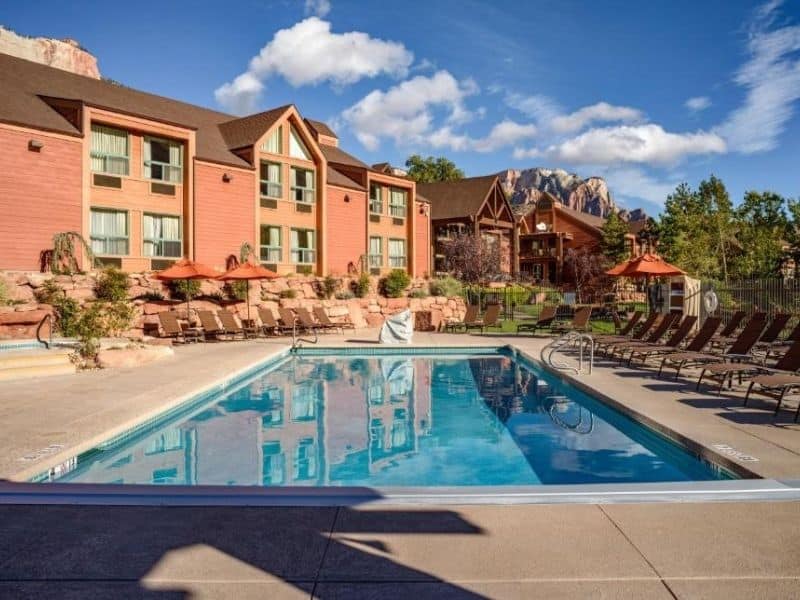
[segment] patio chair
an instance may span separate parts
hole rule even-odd
[[[724,362],[728,359],[735,360],[748,360],[751,356],[751,352],[766,326],[766,321],[762,319],[751,318],[748,323],[727,351],[720,353],[708,353],[687,351],[669,354],[664,357],[659,374],[659,378],[665,365],[670,364],[676,367],[676,380],[682,368],[687,365],[699,365]]]
[[[497,328],[501,326],[499,322],[501,307],[499,304],[492,304],[487,306],[483,318],[468,323],[465,318],[464,324],[468,333],[471,329],[480,329],[481,333],[485,333],[487,329],[493,327]]]
[[[595,337],[595,353],[605,353],[616,344],[623,343],[630,341],[641,341],[648,332],[661,317],[660,313],[650,313],[638,329],[632,329],[633,333],[626,335],[603,335]]]
[[[576,310],[571,321],[561,324],[552,327],[552,331],[563,334],[573,331],[578,331],[585,332],[589,330],[590,326],[590,319],[592,311],[592,308],[588,306],[583,306]]]
[[[716,337],[717,338],[727,338],[733,335],[747,315],[746,311],[736,311],[732,316],[730,321],[726,324]]]
[[[766,359],[783,355],[791,346],[793,342],[800,341],[800,318],[797,323],[787,337],[782,340],[777,340],[767,348]]]
[[[336,322],[332,320],[322,306],[317,306],[313,308],[313,313],[320,324],[325,327],[336,329],[342,334],[344,329],[350,329],[355,330],[355,325],[349,321]]]
[[[168,338],[173,338],[176,342],[183,343],[188,343],[192,341],[200,341],[202,338],[202,330],[195,328],[183,329],[178,321],[176,313],[170,311],[158,312],[158,316],[160,327],[163,333],[159,337]]]
[[[709,344],[721,323],[721,318],[717,317],[708,317],[699,330],[691,339],[683,350],[672,348],[665,348],[653,349],[649,351],[649,355],[661,356],[675,354],[681,352],[702,352]],[[664,364],[663,359],[658,374],[659,378],[660,377]]]
[[[208,339],[212,337],[217,340],[224,340],[228,335],[224,328],[217,322],[217,318],[213,312],[209,310],[198,310],[197,315],[199,319],[206,339]]]
[[[800,367],[796,365],[800,362],[800,341],[795,341],[781,360],[776,363],[775,368],[771,370],[764,369],[761,373],[751,378],[744,401],[744,406],[746,406],[752,394],[756,393],[777,400],[774,415],[778,414],[785,395],[791,391],[800,389],[800,374],[795,373]],[[779,366],[797,367],[790,373],[788,368],[783,372],[777,372]],[[795,424],[800,416],[800,402],[794,417]]]
[[[779,341],[780,335],[782,333],[792,316],[791,314],[783,313],[777,313],[773,318],[769,325],[764,331],[756,345],[756,350],[764,350],[767,355],[771,346]]]
[[[631,365],[636,355],[641,355],[643,365],[651,354],[660,352],[664,350],[670,351],[678,349],[682,343],[686,340],[697,321],[698,317],[693,315],[687,315],[683,319],[678,327],[668,339],[663,344],[642,342],[637,344],[632,343],[628,347],[631,353],[628,359],[628,365]]]
[[[299,307],[295,311],[301,326],[304,330],[318,333],[322,331],[331,331],[331,327],[325,327],[318,322],[307,308]]]
[[[302,327],[295,327],[299,325],[298,320],[294,312],[290,309],[281,307],[282,308],[278,308],[278,313],[280,322],[285,330],[289,331],[293,331],[295,329],[302,329]]]
[[[536,321],[532,323],[522,323],[517,325],[517,335],[521,332],[529,332],[534,335],[538,329],[551,328],[557,314],[557,306],[548,305],[543,307]]]
[[[695,389],[699,390],[704,377],[708,377],[720,383],[716,394],[720,395],[726,381],[731,388],[733,376],[737,375],[741,384],[742,376],[772,373],[782,375],[795,375],[796,371],[800,370],[800,342],[794,342],[788,351],[771,368],[753,362],[745,363],[740,362],[715,364],[704,366],[701,372]]]
[[[254,338],[258,336],[259,328],[252,326],[245,327],[240,324],[237,321],[233,313],[225,309],[218,311],[217,315],[222,326],[225,331],[234,338],[239,335],[241,335],[243,339]]]
[[[277,321],[271,309],[260,307],[257,309],[259,317],[262,324],[262,330],[265,335],[270,334],[283,334],[291,331],[291,327],[286,327]]]
[[[680,312],[665,314],[656,327],[652,331],[650,335],[640,341],[630,341],[617,344],[612,347],[611,352],[612,357],[619,352],[619,359],[621,363],[624,359],[625,352],[642,344],[651,345],[656,345],[673,325],[680,317]]]
[[[454,333],[463,328],[466,332],[466,324],[476,322],[478,319],[479,306],[472,304],[467,304],[466,311],[463,320],[451,320],[444,324],[444,331]]]

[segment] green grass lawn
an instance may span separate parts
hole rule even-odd
[[[590,320],[591,329],[591,333],[604,334],[614,334],[614,325],[612,321],[604,320]],[[519,320],[503,320],[500,328],[491,328],[489,332],[516,333],[518,323],[525,322],[530,322],[530,320],[521,321]],[[547,329],[540,330],[542,334],[549,333]]]

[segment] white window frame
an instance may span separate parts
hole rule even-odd
[[[114,254],[103,252],[95,252],[93,247],[92,249],[95,255],[105,257],[122,257],[130,255],[130,215],[129,211],[122,209],[99,207],[90,207],[90,238],[89,243],[91,248],[94,241],[102,241],[107,244],[109,240],[114,241],[125,240],[126,246],[126,252],[123,254]],[[126,236],[96,236],[91,230],[91,212],[120,213],[124,213],[126,217]]]
[[[406,239],[402,238],[390,238],[388,246],[389,262],[389,267],[394,268],[407,268],[407,248]],[[392,242],[402,242],[403,252],[403,256],[391,255]]]
[[[369,236],[369,251],[368,260],[370,268],[383,268],[383,238],[380,236]],[[377,254],[373,252],[373,248],[372,243],[376,239],[380,241],[380,253]]]
[[[99,170],[91,169],[93,173],[100,173],[118,177],[130,175],[130,160],[131,146],[130,133],[123,129],[106,125],[101,123],[91,123],[91,131],[96,127],[120,132],[125,134],[126,138],[126,155],[119,155],[109,154],[97,151],[90,147],[90,159],[102,158],[106,166],[109,158],[119,160],[124,159],[125,163],[125,173],[115,173],[111,172],[106,168]],[[91,141],[93,142],[93,137]]]
[[[143,212],[141,225],[142,229],[142,256],[149,258],[181,258],[183,255],[183,227],[181,215],[170,214],[166,213]],[[172,218],[178,219],[178,229],[179,235],[178,239],[156,238],[145,238],[145,217]],[[180,245],[180,249],[177,255],[154,254],[150,255],[145,253],[145,243],[150,242],[163,249],[164,242],[176,242]]]
[[[369,210],[370,214],[375,214],[379,215],[383,214],[383,185],[376,183],[370,183],[369,206]],[[378,193],[378,198],[373,198],[373,189],[377,189]]]
[[[408,195],[408,191],[402,188],[390,187],[389,202],[389,212],[392,217],[405,219],[407,217]],[[402,204],[395,202],[395,193],[401,194],[403,199]]]
[[[259,231],[260,235],[264,228],[273,228],[278,230],[278,240],[279,244],[275,246],[267,244],[260,244],[260,252],[259,254],[261,263],[278,263],[282,262],[282,253],[283,231],[282,227],[278,225],[265,224],[261,224]],[[278,258],[274,260],[270,258],[270,252],[274,252],[277,251]],[[266,254],[267,258],[265,258],[265,250]]]

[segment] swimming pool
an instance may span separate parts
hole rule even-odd
[[[457,354],[416,350],[368,352],[350,349],[291,355],[244,378],[231,387],[198,397],[162,418],[116,438],[35,479],[63,483],[83,483],[266,486],[365,486],[374,488],[492,486],[541,486],[565,484],[709,481],[733,477],[729,473],[690,454],[686,450],[505,349],[474,350]]]

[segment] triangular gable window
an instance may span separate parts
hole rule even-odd
[[[282,126],[278,126],[262,144],[261,149],[266,152],[274,154],[281,154],[282,150]]]
[[[307,147],[302,140],[295,128],[291,126],[289,140],[289,156],[295,158],[311,161],[312,159],[311,155]]]

